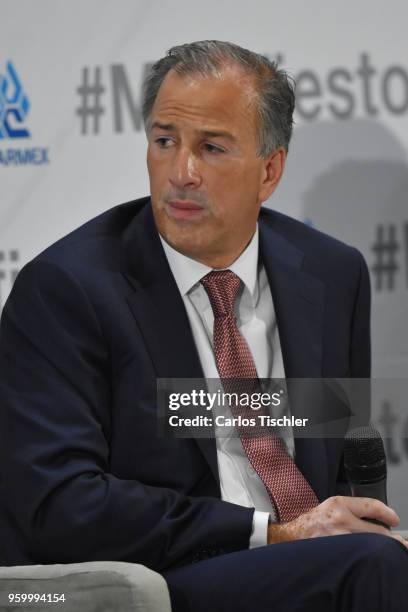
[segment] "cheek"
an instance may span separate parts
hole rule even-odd
[[[149,175],[150,183],[152,186],[157,185],[161,183],[165,174],[165,164],[163,160],[154,155],[154,153],[148,151],[147,156],[147,167]]]
[[[162,201],[166,192],[167,184],[166,180],[165,175],[159,172],[155,171],[153,175],[150,176],[150,191],[151,195],[154,200],[157,207],[161,209],[164,205]]]
[[[247,191],[253,193],[258,192],[260,187],[262,170],[259,164],[255,164],[253,165],[249,165],[244,168],[241,174],[241,181]]]
[[[259,185],[259,168],[257,164],[251,164],[244,160],[239,160],[238,163],[235,159],[235,162],[229,165],[219,168],[219,172],[216,172],[215,179],[218,183],[218,187],[223,193],[230,192],[253,192]]]
[[[225,165],[214,170],[212,169],[203,176],[203,187],[215,205],[220,211],[226,206],[229,201],[234,199],[234,194],[240,191],[240,185],[242,174],[235,165],[231,167]]]
[[[243,168],[238,170],[235,167],[232,171],[221,173],[213,182],[209,182],[209,192],[214,203],[214,211],[219,213],[219,215],[228,218],[242,216],[250,208],[252,203],[256,208],[259,183],[257,182],[255,173]]]

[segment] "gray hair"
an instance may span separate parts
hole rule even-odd
[[[277,64],[266,57],[229,42],[212,40],[194,42],[172,47],[165,56],[153,64],[144,81],[142,110],[145,127],[148,132],[151,112],[160,87],[167,73],[172,69],[180,75],[198,73],[202,75],[219,77],[225,65],[232,63],[240,66],[248,74],[254,77],[257,96],[258,133],[257,137],[258,143],[257,155],[263,158],[282,145],[287,152],[293,128],[293,114],[295,103],[294,82],[284,70],[278,68]]]

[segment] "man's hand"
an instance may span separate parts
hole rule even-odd
[[[363,532],[371,532],[386,535],[400,541],[408,548],[408,543],[399,535],[393,533],[384,527],[363,519],[375,519],[391,527],[396,527],[399,523],[399,518],[395,511],[378,500],[366,498],[335,496],[329,498],[308,512],[287,523],[281,524],[272,524],[268,526],[268,544],[303,539],[325,536]]]

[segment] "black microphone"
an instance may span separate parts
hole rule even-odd
[[[371,426],[365,426],[351,430],[345,437],[344,456],[344,467],[353,497],[365,497],[377,499],[387,505],[387,493],[386,489],[387,477],[387,472],[386,459],[383,442],[380,434],[376,429]],[[379,524],[389,529],[388,525],[374,519],[364,519]]]

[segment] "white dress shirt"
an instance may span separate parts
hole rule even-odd
[[[235,304],[235,311],[238,329],[245,339],[251,351],[259,378],[285,378],[281,348],[272,298],[264,266],[258,263],[259,237],[258,226],[252,240],[240,256],[228,269],[235,273],[242,281]],[[250,548],[266,544],[268,519],[276,520],[276,514],[264,484],[250,463],[240,441],[234,429],[235,435],[227,435],[224,430],[220,436],[216,435],[217,458],[222,499],[242,506],[255,508],[252,534],[250,540]],[[199,280],[213,269],[178,252],[160,237],[167,259],[184,302],[204,374],[206,379],[219,379],[213,348],[213,312],[207,293]],[[280,432],[290,455],[294,456],[293,434],[290,428],[286,428],[284,432]],[[280,416],[283,411],[288,414],[287,405],[273,409],[273,416]],[[211,387],[211,380],[206,381]]]

